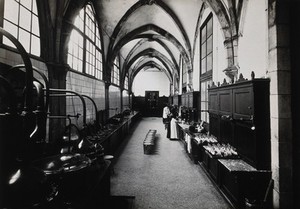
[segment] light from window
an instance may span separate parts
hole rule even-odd
[[[208,85],[211,85],[211,80],[207,80],[202,82],[201,83],[201,110],[208,110]],[[201,120],[208,122],[209,122],[209,116],[208,112],[201,112]]]
[[[125,78],[124,87],[126,89],[128,89],[129,85],[128,84],[129,82],[128,73]]]
[[[86,7],[81,10],[80,11],[74,22],[74,29],[72,29],[68,46],[68,59],[67,61],[71,68],[80,72],[93,76],[98,79],[102,79],[102,74],[103,70],[102,63],[102,57],[100,36],[99,32],[99,28],[95,18],[94,11],[91,5],[87,3]],[[85,61],[85,63],[82,62]]]
[[[113,69],[111,77],[111,82],[117,85],[120,85],[119,80],[119,73],[120,69],[119,69],[120,67],[119,56],[116,56],[115,60],[114,61]]]
[[[181,56],[180,59],[180,68],[182,71],[182,86],[183,88],[186,87],[187,83],[187,70],[183,62],[183,58]]]
[[[70,37],[68,52],[68,63],[72,69],[82,72],[83,54],[83,36],[76,30],[72,30]]]
[[[74,26],[75,26],[81,31],[83,31],[84,27],[84,9],[80,10],[80,11],[76,18],[75,17]]]
[[[201,50],[201,54],[200,58],[201,62],[200,68],[201,66],[200,80],[201,102],[201,110],[205,111],[201,113],[201,120],[208,122],[209,122],[209,115],[205,110],[209,110],[208,109],[208,85],[211,85],[212,81],[213,59],[213,32],[212,21],[212,17],[209,17],[208,22],[207,20],[201,28],[200,35],[201,39],[200,46]]]
[[[37,8],[35,0],[4,0],[4,9],[3,28],[14,36],[14,37],[18,39],[28,53],[38,56],[40,56],[40,37],[38,15]],[[5,37],[3,39],[3,44],[15,48],[15,45]]]
[[[119,68],[118,67],[114,65],[113,73],[112,78],[112,82],[117,85],[119,85]]]
[[[211,17],[203,27],[202,26],[201,33],[201,74],[203,74],[212,70],[213,68],[213,36],[212,23],[212,19]]]

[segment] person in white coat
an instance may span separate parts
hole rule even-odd
[[[165,125],[165,129],[168,129],[168,124],[169,126],[171,112],[169,107],[167,103],[166,105],[163,109],[163,114],[162,119],[163,117],[163,122]]]
[[[170,139],[175,140],[179,139],[178,132],[177,119],[177,115],[178,115],[176,111],[176,110],[175,106],[171,112],[173,113],[171,113],[172,115],[170,123]]]
[[[179,138],[178,134],[177,119],[174,118],[176,117],[172,117],[170,124],[170,139],[175,140],[177,140]]]

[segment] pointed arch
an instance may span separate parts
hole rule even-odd
[[[180,43],[180,47],[179,49],[182,54],[183,50],[184,52],[183,56],[186,63],[187,63],[188,71],[192,71],[193,70],[192,66],[191,57],[192,52],[191,51],[191,45],[187,34],[182,24],[177,16],[163,1],[159,0],[153,0],[149,1],[141,0],[136,3],[129,9],[127,11],[122,17],[120,21],[117,24],[113,32],[109,43],[106,63],[107,69],[107,76],[110,77],[110,75],[112,64],[113,58],[115,55],[116,51],[120,50],[119,46],[118,48],[114,47],[116,46],[115,41],[116,41],[120,31],[125,23],[134,12],[141,7],[145,5],[151,5],[155,4],[161,8],[170,18],[174,23],[180,32],[181,36],[182,36],[185,47],[186,48],[184,48],[177,39],[175,42],[176,44]],[[164,37],[166,38],[167,39],[171,36],[169,35]],[[168,34],[170,33],[166,33],[164,34]],[[128,35],[127,38],[128,40]],[[122,39],[124,38],[123,36]]]
[[[148,49],[142,51],[136,55],[129,61],[124,70],[124,72],[125,76],[127,72],[129,72],[129,76],[131,76],[129,70],[135,61],[136,61],[140,58],[145,56],[149,56],[154,57],[161,61],[165,66],[166,69],[168,69],[169,73],[173,72],[175,67],[174,65],[167,57],[156,50],[152,48],[148,48]]]
[[[132,91],[132,87],[133,81],[137,74],[144,68],[148,66],[153,66],[157,68],[161,71],[164,71],[168,78],[171,84],[172,82],[173,84],[172,74],[170,74],[168,70],[165,68],[164,68],[156,63],[157,62],[151,61],[149,61],[145,63],[140,66],[133,71],[130,78],[129,79],[129,90]]]
[[[116,26],[111,37],[111,40],[108,47],[108,58],[112,50],[116,39],[121,29],[124,24],[128,19],[136,10],[142,6],[155,4],[159,6],[162,10],[166,12],[173,21],[178,28],[181,33],[182,36],[189,56],[191,55],[191,45],[188,38],[187,34],[182,24],[177,16],[163,1],[159,0],[152,0],[150,4],[144,1],[139,1],[135,4],[123,15],[121,19]]]
[[[176,69],[178,69],[173,73],[178,74],[179,74],[179,66],[173,54],[169,48],[167,47],[165,43],[158,38],[158,35],[150,34],[139,34],[141,35],[137,35],[134,39],[138,39],[141,38],[142,40],[137,43],[128,54],[124,62],[121,72],[122,72],[122,77],[120,78],[124,78],[126,74],[125,70],[124,69],[133,54],[138,48],[141,44],[150,40],[150,41],[154,41],[161,45],[168,53],[170,55],[171,59],[174,64]]]
[[[113,58],[122,47],[130,41],[136,38],[140,38],[143,32],[150,31],[155,31],[165,39],[169,41],[177,47],[184,60],[187,64],[188,70],[192,71],[192,66],[190,58],[188,54],[184,48],[181,44],[174,36],[163,29],[153,24],[149,24],[142,26],[126,34],[123,38],[119,40],[115,47],[113,51],[113,56],[111,55],[109,60],[107,61],[108,67],[110,70],[112,66],[112,62]],[[151,36],[154,37],[158,35],[156,35]]]

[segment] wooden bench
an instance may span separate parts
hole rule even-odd
[[[143,142],[144,152],[144,154],[149,154],[153,153],[154,145],[155,147],[155,142],[156,130],[152,130],[150,129],[146,135],[146,136]]]

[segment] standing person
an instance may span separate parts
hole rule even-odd
[[[178,134],[177,119],[178,114],[176,109],[175,107],[171,110],[171,114],[170,129],[170,139],[177,140],[179,138]]]
[[[163,122],[165,126],[165,128],[167,131],[167,138],[171,137],[170,136],[170,118],[171,112],[169,107],[167,103],[163,109]]]
[[[162,117],[163,119],[163,123],[166,125],[169,121],[169,116],[171,112],[169,107],[167,103],[166,103],[164,108],[163,109],[163,113]],[[165,125],[165,130],[167,128]]]

